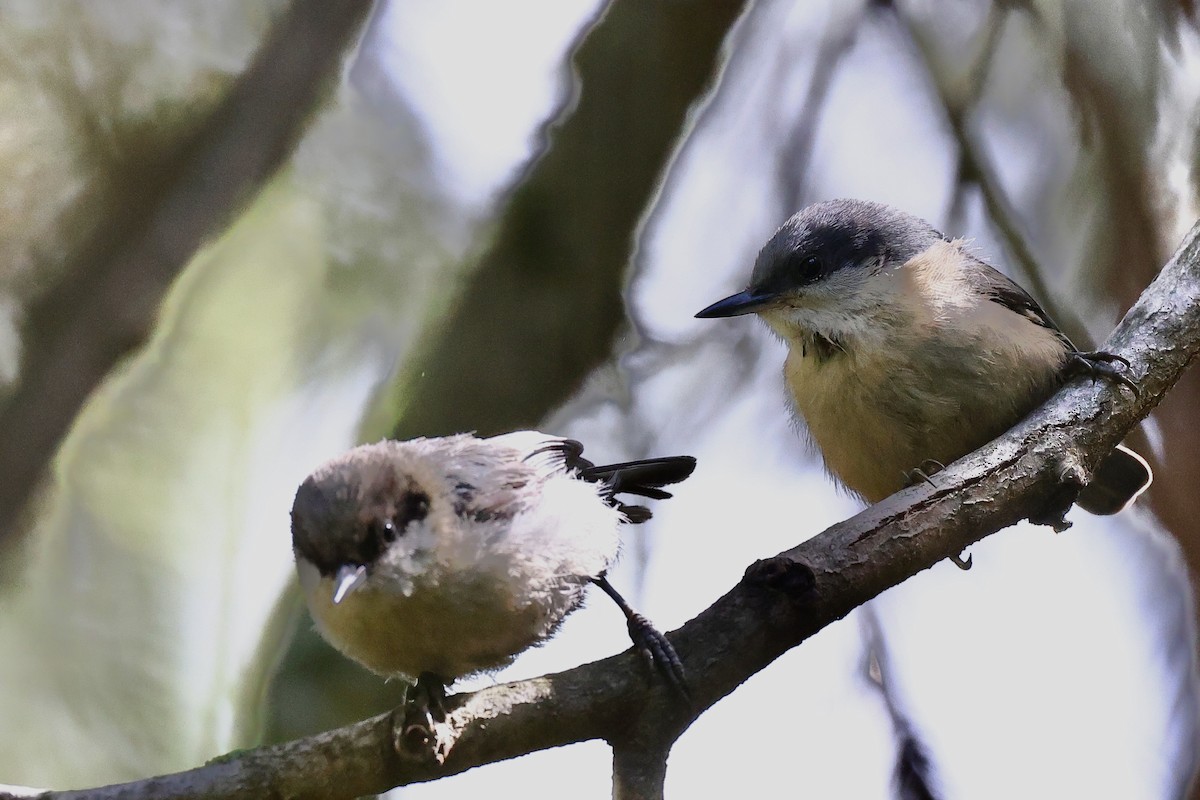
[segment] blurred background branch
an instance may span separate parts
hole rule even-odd
[[[878,690],[892,723],[892,735],[897,744],[896,761],[893,777],[897,800],[937,800],[939,793],[935,791],[936,781],[927,748],[904,711],[904,704],[896,695],[896,690],[889,678],[890,667],[885,639],[880,621],[872,606],[869,604],[863,607],[860,617],[866,654],[861,677]]]
[[[871,0],[860,0],[854,4],[846,3],[836,18],[831,21],[830,28],[818,43],[813,70],[803,101],[786,136],[786,147],[779,152],[780,198],[779,219],[785,219],[808,203],[809,172],[817,133],[834,79],[843,60],[855,43],[863,18],[873,7]],[[775,65],[780,81],[791,65],[789,59],[780,61]],[[796,50],[811,46],[811,42],[797,42]]]
[[[484,435],[535,425],[577,391],[585,378],[619,351],[633,347],[623,298],[644,212],[652,204],[683,136],[722,72],[726,38],[747,5],[741,0],[682,2],[675,0],[610,0],[580,32],[566,55],[567,94],[561,108],[541,126],[533,159],[514,176],[510,190],[496,202],[496,221],[488,221],[481,250],[454,281],[441,276],[448,306],[402,366],[374,416],[387,420],[382,429],[399,439],[471,431]],[[326,646],[311,629],[302,628],[285,664],[277,692],[310,685],[315,691],[277,695],[273,706],[286,709],[302,702],[308,710],[303,728],[275,725],[268,736],[274,741],[346,723],[403,697],[403,683],[382,684]],[[333,695],[320,689],[330,684],[357,689]],[[366,438],[378,436],[379,425],[366,424]]]
[[[209,115],[162,152],[130,165],[105,202],[109,215],[60,272],[59,284],[41,294],[29,311],[22,331],[25,353],[17,386],[0,406],[0,475],[0,545],[14,534],[18,516],[39,483],[60,442],[87,397],[121,358],[145,342],[167,289],[205,241],[218,234],[291,153],[322,97],[333,87],[347,51],[372,7],[372,0],[296,0],[280,18],[251,63]]]
[[[562,114],[545,128],[545,149],[512,191],[476,269],[427,349],[406,366],[395,438],[441,435],[473,429],[482,436],[533,425],[572,394],[593,369],[611,357],[615,337],[627,321],[622,296],[644,209],[652,202],[691,112],[720,72],[722,42],[746,5],[744,1],[682,2],[675,0],[612,0],[570,56],[576,78],[574,92]]]
[[[973,130],[971,116],[984,93],[995,53],[1009,16],[1024,4],[1004,2],[990,3],[980,48],[974,62],[965,68],[960,76],[949,76],[939,69],[929,43],[922,40],[922,35],[931,33],[912,24],[902,12],[897,12],[897,20],[911,38],[916,49],[924,57],[926,68],[936,89],[958,149],[955,206],[960,206],[963,194],[970,187],[977,187],[984,200],[990,219],[1000,232],[1006,249],[1021,271],[1020,280],[1056,322],[1082,350],[1092,349],[1092,336],[1068,308],[1062,304],[1051,290],[1045,278],[1046,270],[1038,262],[1023,226],[1022,215],[1010,199],[1001,179],[986,150]],[[952,208],[951,217],[961,223],[961,213]]]

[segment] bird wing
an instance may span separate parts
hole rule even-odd
[[[975,259],[981,268],[974,273],[980,282],[979,288],[988,299],[1024,317],[1034,323],[1055,333],[1071,351],[1077,350],[1067,336],[1029,293],[1002,273],[984,262]]]
[[[583,457],[584,447],[578,440],[551,438],[529,454],[525,461],[539,463],[538,456],[545,456],[544,462],[552,469],[565,469],[577,474],[580,479],[605,485],[609,494],[626,493],[654,499],[665,499],[673,496],[660,487],[681,482],[691,475],[696,465],[695,457],[688,456],[676,456],[637,460],[599,466]]]
[[[454,500],[454,510],[458,516],[480,522],[510,519],[525,510],[538,493],[528,491],[529,484],[542,482],[549,476],[549,472],[528,463],[523,457],[528,448],[526,440],[510,438],[533,432],[522,432],[488,439],[480,439],[470,435],[461,435],[444,439],[450,449],[447,455],[447,477]]]
[[[680,482],[690,476],[697,463],[692,456],[677,456],[638,460],[599,466],[583,456],[584,446],[577,440],[538,434],[539,439],[530,438],[531,432],[520,432],[493,438],[513,444],[519,443],[529,450],[523,460],[541,474],[547,476],[565,471],[572,473],[582,480],[600,485],[605,501],[623,512],[630,522],[641,522],[651,517],[651,512],[643,506],[622,503],[614,497],[618,494],[632,494],[653,499],[666,499],[672,495],[660,487]]]
[[[604,500],[619,509],[631,523],[639,523],[651,518],[652,512],[644,506],[624,503],[616,499],[616,494],[632,494],[653,499],[667,499],[673,495],[660,487],[681,482],[691,475],[696,465],[696,459],[690,456],[676,456],[630,461],[606,465],[596,465],[582,456],[584,446],[576,440],[565,439],[549,446],[561,459],[565,467],[575,473],[579,479],[600,485]]]
[[[696,465],[696,458],[689,456],[666,457],[632,461],[600,466],[590,466],[579,472],[583,479],[607,484],[613,494],[626,493],[654,499],[665,499],[673,496],[661,487],[681,482],[691,475]]]

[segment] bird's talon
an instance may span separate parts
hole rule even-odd
[[[1140,397],[1140,390],[1134,381],[1124,374],[1120,374],[1113,377],[1121,385],[1125,386],[1131,390],[1135,397]]]
[[[445,699],[445,682],[434,674],[427,672],[421,674],[409,688],[404,701],[404,713],[400,737],[402,746],[410,752],[418,752],[436,741],[435,725],[446,720]]]
[[[658,672],[686,701],[691,702],[690,694],[687,687],[685,671],[681,661],[668,639],[660,632],[643,616],[635,613],[628,620],[628,631],[636,649],[640,652],[650,668]]]
[[[923,481],[936,489],[936,485],[932,480],[930,476],[936,474],[945,469],[945,465],[934,459],[926,459],[916,467],[903,473],[906,480],[906,487],[914,486],[919,481]]]
[[[1103,377],[1129,389],[1136,397],[1140,395],[1140,390],[1136,383],[1126,375],[1125,371],[1131,368],[1131,363],[1125,358],[1116,354],[1102,351],[1078,352],[1072,354],[1067,365],[1068,374],[1084,374],[1090,377],[1093,383],[1099,378]]]
[[[426,727],[419,723],[408,723],[402,728],[401,739],[403,748],[411,753],[426,749],[433,740],[432,728]]]
[[[906,488],[914,486],[921,480],[932,487],[936,488],[936,484],[932,480],[930,476],[922,468],[917,467],[903,473],[906,481]]]
[[[607,579],[605,571],[591,579],[594,584],[598,586],[616,603],[626,617],[628,633],[636,649],[650,662],[651,668],[660,673],[666,680],[690,706],[691,700],[682,663],[673,647],[665,635],[658,631],[646,618],[634,611]]]
[[[1074,355],[1088,362],[1120,363],[1127,369],[1132,366],[1130,361],[1124,357],[1118,354],[1105,351],[1091,351],[1087,352],[1079,352]]]
[[[949,560],[960,569],[964,571],[970,570],[973,565],[973,554],[968,554],[965,559],[960,555],[949,555]]]

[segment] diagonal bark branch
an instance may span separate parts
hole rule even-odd
[[[45,793],[47,799],[168,798],[351,797],[452,774],[538,750],[601,737],[613,744],[617,769],[633,797],[644,788],[651,798],[659,779],[639,763],[623,766],[632,746],[649,741],[661,752],[700,714],[776,658],[887,589],[997,531],[1043,510],[1059,498],[1061,477],[1082,478],[1166,394],[1200,352],[1200,222],[1111,336],[1105,348],[1129,358],[1141,390],[1138,395],[1107,382],[1073,382],[1004,436],[937,473],[935,487],[923,484],[907,489],[776,557],[753,565],[738,585],[669,637],[688,668],[693,706],[682,708],[669,688],[652,679],[637,656],[629,652],[561,673],[449,698],[445,738],[450,750],[443,764],[412,760],[393,745],[397,724],[388,713],[316,736],[240,753],[184,773],[88,791]]]
[[[27,348],[18,386],[0,410],[0,543],[12,535],[19,515],[84,401],[117,362],[146,339],[167,289],[205,240],[220,231],[252,194],[270,178],[289,155],[320,100],[338,73],[343,56],[369,13],[373,0],[296,0],[275,25],[254,59],[209,117],[167,162],[139,169],[144,182],[123,194],[112,215],[65,273],[62,282],[42,296],[30,311],[22,334]]]

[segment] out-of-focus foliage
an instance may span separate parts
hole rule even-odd
[[[63,265],[78,257],[78,247],[104,222],[112,205],[149,175],[158,159],[212,107],[259,41],[276,1],[249,7],[234,3],[214,3],[188,11],[186,3],[163,3],[148,11],[147,4],[129,0],[99,3],[17,1],[6,3],[0,21],[0,119],[4,121],[0,141],[0,288],[8,312],[0,329],[0,379],[12,380],[17,370],[19,308],[60,276]]]
[[[221,237],[196,256],[166,302],[153,340],[101,387],[80,416],[56,460],[55,481],[21,550],[6,564],[0,622],[0,713],[6,732],[0,768],[6,782],[59,786],[95,784],[191,766],[226,750],[258,742],[265,689],[296,616],[287,514],[294,488],[313,465],[357,441],[363,414],[436,303],[434,277],[462,258],[468,216],[445,206],[432,178],[420,128],[389,92],[368,38],[354,72],[356,79],[333,97],[285,169]],[[6,304],[16,310],[56,277],[55,271],[124,193],[137,192],[143,168],[199,120],[244,64],[271,19],[270,7],[231,4],[59,3],[6,6],[0,21],[5,53],[22,68],[6,70],[0,93],[9,96],[0,161],[11,211],[1,219]]]
[[[131,0],[96,3],[16,1],[6,4],[0,23],[0,57],[4,78],[0,106],[5,123],[0,146],[0,179],[4,187],[0,273],[6,289],[21,288],[25,296],[57,278],[53,267],[68,260],[74,246],[104,220],[111,197],[127,190],[131,172],[150,165],[209,109],[255,48],[278,1],[249,5],[216,2],[194,9],[184,2],[167,2],[153,7]]]

